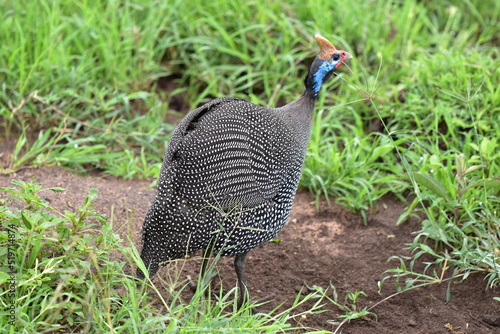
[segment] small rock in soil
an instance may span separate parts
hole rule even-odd
[[[495,326],[500,326],[500,316],[496,315],[492,315],[486,314],[484,315],[483,316],[483,321],[490,325]]]

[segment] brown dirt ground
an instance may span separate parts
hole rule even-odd
[[[393,281],[386,283],[379,295],[376,284],[383,276],[384,271],[397,266],[396,262],[386,262],[391,255],[408,255],[405,244],[411,242],[419,228],[418,221],[408,221],[396,227],[395,222],[404,209],[401,203],[390,198],[383,198],[368,217],[368,225],[364,225],[360,217],[339,206],[321,203],[319,212],[314,205],[314,197],[301,191],[296,198],[290,220],[277,237],[282,241],[265,243],[250,253],[247,263],[250,296],[255,299],[270,298],[270,303],[261,307],[262,311],[271,310],[283,302],[288,306],[304,285],[316,285],[327,288],[331,282],[336,288],[342,301],[346,290],[366,292],[367,297],[360,297],[358,304],[360,308],[372,305],[395,292]],[[468,278],[464,283],[452,283],[450,301],[446,303],[445,298],[446,284],[429,286],[404,293],[381,303],[372,310],[379,318],[368,316],[342,326],[342,333],[356,334],[367,333],[500,333],[500,304],[492,299],[498,292],[485,289],[484,275],[475,274]],[[110,216],[113,212],[117,231],[123,237],[132,236],[134,243],[139,246],[142,222],[154,196],[154,190],[148,188],[149,181],[140,180],[124,181],[111,176],[97,174],[82,178],[59,168],[24,169],[12,175],[0,175],[0,186],[8,186],[11,179],[30,180],[32,176],[46,187],[57,186],[67,189],[64,193],[42,192],[43,197],[60,210],[74,210],[83,200],[90,188],[99,188],[99,197],[95,202],[95,209]],[[336,327],[325,322],[336,319],[336,315],[343,313],[331,305],[326,313],[309,316],[301,321],[303,325],[334,331]],[[232,266],[232,259],[224,258],[219,263],[224,289],[235,287],[236,278]],[[187,261],[180,275],[198,276],[199,261]],[[163,268],[154,280],[155,284],[160,282],[158,276],[166,276],[169,268]]]

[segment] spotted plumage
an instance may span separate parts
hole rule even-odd
[[[351,56],[344,51],[338,51],[325,39],[317,36],[326,47],[322,48],[322,58],[316,57],[305,80],[306,90],[300,98],[281,108],[266,108],[238,98],[218,98],[189,113],[174,131],[167,149],[160,175],[156,198],[145,219],[143,230],[141,258],[148,269],[150,277],[154,275],[162,264],[208,247],[224,256],[236,255],[235,265],[241,289],[245,287],[244,268],[245,257],[248,252],[262,243],[273,238],[282,228],[289,216],[301,173],[311,125],[312,111],[321,85],[341,63]],[[324,60],[325,52],[333,52],[328,59]],[[142,278],[144,274],[138,269],[138,276]]]

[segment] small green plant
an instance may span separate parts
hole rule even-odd
[[[421,211],[428,217],[422,222],[422,229],[410,248],[414,250],[423,250],[435,257],[437,261],[446,261],[466,271],[482,271],[486,273],[488,278],[488,285],[492,287],[500,282],[500,256],[498,249],[500,230],[498,211],[500,204],[500,179],[494,178],[485,178],[489,174],[485,164],[468,164],[462,154],[456,154],[454,160],[440,161],[437,157],[431,156],[428,165],[423,168],[428,169],[427,173],[421,172],[412,173],[416,191],[418,195],[410,206],[410,210],[419,203],[423,204]],[[436,241],[436,246],[433,251],[425,242],[429,238]],[[445,250],[437,251],[444,246]],[[478,158],[471,158],[472,162]]]
[[[29,144],[28,134],[28,127],[22,126],[22,132],[16,142],[14,149],[10,156],[10,164],[5,168],[0,167],[0,172],[3,174],[8,174],[14,172],[20,168],[20,167],[32,164],[33,165],[40,166],[47,163],[47,156],[53,149],[57,141],[58,137],[54,135],[51,130],[40,131],[37,138],[33,142],[32,144]]]
[[[356,212],[360,212],[366,224],[366,213],[373,204],[384,195],[397,188],[400,183],[395,176],[398,172],[398,168],[390,161],[394,158],[389,154],[395,148],[389,137],[379,134],[366,135],[360,126],[361,120],[355,119],[356,124],[351,124],[347,121],[343,122],[332,110],[328,112],[321,110],[317,114],[313,126],[303,173],[300,186],[306,187],[318,197],[322,195],[328,199],[330,196],[334,197],[336,202],[350,208]],[[355,111],[350,108],[353,117],[357,118]]]
[[[63,188],[53,187],[43,189],[41,184],[13,180],[14,188],[0,188],[1,192],[9,194],[11,199],[21,203],[22,210],[10,208],[8,200],[3,200],[0,209],[0,217],[3,229],[7,229],[11,237],[7,247],[9,254],[11,287],[14,293],[4,300],[15,304],[15,323],[1,323],[2,328],[23,328],[28,332],[44,330],[48,328],[70,331],[84,328],[92,316],[95,300],[99,298],[100,292],[92,290],[97,287],[88,285],[89,276],[102,278],[120,270],[123,264],[111,259],[110,252],[120,240],[118,236],[112,233],[112,227],[107,221],[106,216],[99,214],[92,209],[92,202],[97,196],[97,190],[91,189],[83,204],[74,212],[60,212],[52,207],[37,194],[43,191],[63,192]],[[7,282],[6,272],[2,271],[2,285]],[[6,296],[10,289],[2,289],[2,295]]]
[[[108,162],[109,165],[105,172],[113,175],[120,176],[125,179],[130,179],[135,177],[152,179],[157,177],[159,174],[161,166],[161,162],[153,163],[154,160],[160,160],[156,157],[146,156],[146,151],[144,147],[141,147],[139,155],[129,149],[124,150],[121,154],[117,155],[117,159]]]
[[[461,272],[459,268],[452,268],[445,257],[433,251],[428,247],[423,247],[423,249],[415,254],[411,257],[395,256],[389,258],[388,261],[395,260],[399,261],[399,268],[389,269],[384,274],[388,274],[381,279],[378,284],[380,291],[387,279],[394,279],[397,293],[383,299],[383,300],[372,306],[373,307],[399,294],[418,288],[434,284],[440,284],[444,282],[448,282],[448,287],[446,291],[446,300],[449,300],[450,296],[451,283],[456,279],[465,279],[472,272]],[[424,268],[421,272],[415,269],[415,266],[424,254],[431,254],[437,259],[431,262],[427,262]]]
[[[497,174],[499,157],[496,140],[485,137],[480,140],[478,134],[480,123],[474,123],[470,126],[475,130],[465,135],[465,142],[462,148],[462,153],[454,153],[440,150],[440,154],[429,154],[427,150],[436,152],[434,145],[428,145],[421,142],[411,150],[407,150],[401,157],[405,164],[411,161],[416,166],[420,166],[419,171],[412,171],[406,164],[409,179],[416,195],[406,212],[398,219],[398,224],[405,220],[416,211],[424,214],[421,231],[409,246],[413,253],[410,257],[394,256],[388,260],[395,259],[399,261],[399,267],[385,271],[386,275],[379,283],[380,290],[385,281],[390,278],[394,279],[398,292],[371,306],[370,309],[395,296],[420,287],[447,282],[446,301],[450,298],[451,283],[458,280],[464,280],[473,273],[482,273],[486,275],[488,287],[492,288],[500,283],[500,255],[498,248],[500,241],[500,228],[498,212],[500,205],[500,178],[493,176]],[[466,98],[448,94],[466,104],[470,114],[474,114],[473,101],[479,90],[472,94],[469,86]],[[424,255],[432,258],[425,263],[423,270],[418,270],[414,267],[419,263]],[[420,152],[419,159],[414,155],[415,151]]]
[[[341,322],[332,320],[327,322],[331,324],[336,325],[338,329],[342,326],[341,325],[352,320],[358,319],[364,316],[370,315],[377,318],[376,314],[372,312],[369,312],[367,308],[359,309],[358,303],[361,296],[367,296],[365,292],[361,291],[345,291],[345,296],[343,302],[339,301],[339,296],[336,287],[330,283],[331,297],[328,290],[318,286],[314,286],[310,289],[320,294],[324,299],[332,304],[336,307],[345,314],[338,314],[336,318],[343,319]]]

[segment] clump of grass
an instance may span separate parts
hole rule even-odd
[[[442,92],[453,101],[458,101],[463,113],[470,116],[469,124],[461,124],[472,129],[464,134],[455,134],[453,140],[460,140],[460,149],[436,152],[436,143],[429,145],[420,145],[414,150],[420,153],[419,161],[408,165],[408,174],[413,186],[416,197],[401,220],[420,204],[419,211],[423,212],[426,218],[422,223],[422,229],[410,247],[415,253],[415,259],[425,253],[432,256],[434,264],[442,267],[451,266],[466,277],[472,272],[482,272],[486,274],[487,285],[492,288],[500,283],[500,255],[498,251],[500,240],[499,218],[500,196],[500,155],[497,150],[499,146],[495,137],[499,135],[498,130],[485,131],[484,124],[480,119],[483,114],[480,110],[485,107],[478,103],[482,86],[488,79],[484,79],[482,84],[474,90],[468,85],[465,94]],[[428,240],[433,240],[433,246],[428,247]]]
[[[125,263],[116,260],[112,254],[116,249],[123,250],[120,237],[113,232],[113,226],[104,215],[98,213],[92,207],[98,193],[96,189],[91,189],[84,201],[75,212],[66,211],[62,212],[52,207],[37,194],[43,191],[63,192],[62,188],[54,187],[42,189],[42,184],[12,180],[14,187],[0,189],[2,193],[10,195],[10,199],[3,199],[0,208],[0,219],[2,223],[2,229],[7,229],[12,236],[7,246],[7,240],[2,240],[2,249],[9,249],[10,269],[9,275],[1,271],[2,281],[5,287],[8,279],[10,289],[2,289],[2,300],[5,305],[12,303],[15,307],[14,320],[10,324],[4,321],[8,318],[3,316],[1,326],[4,332],[14,331],[27,333],[62,330],[68,332],[93,332],[106,331],[111,322],[111,314],[122,306],[129,305],[127,311],[135,315],[135,321],[142,311],[153,312],[151,308],[143,310],[137,307],[141,300],[145,302],[146,298],[130,292],[135,290],[135,285],[123,271]],[[10,203],[11,199],[17,203]]]
[[[321,110],[317,113],[314,123],[301,182],[301,186],[306,187],[318,196],[323,195],[327,198],[332,197],[339,203],[361,213],[366,223],[366,214],[378,199],[391,191],[397,193],[399,189],[407,187],[398,179],[399,167],[394,162],[394,157],[390,154],[394,149],[394,144],[389,137],[379,133],[367,135],[359,128],[361,121],[354,110],[349,108],[357,120],[356,124],[350,124],[339,119],[334,110],[327,111]]]
[[[342,319],[342,323],[357,319],[369,315],[373,316],[377,318],[376,314],[372,312],[369,312],[367,308],[360,309],[358,303],[361,296],[367,297],[365,291],[345,291],[345,296],[342,302],[339,298],[339,295],[335,286],[330,283],[330,289],[325,289],[319,286],[314,286],[309,289],[316,291],[322,295],[325,295],[325,301],[329,302],[340,310],[343,314],[336,315],[338,319]],[[328,323],[336,326],[340,327],[341,322],[333,320],[329,320]]]
[[[500,224],[498,208],[500,207],[500,178],[488,178],[490,172],[486,165],[477,164],[481,161],[478,156],[466,162],[464,155],[455,154],[454,159],[450,157],[444,161],[439,160],[436,156],[432,156],[424,163],[427,173],[415,172],[410,174],[417,195],[406,214],[400,218],[405,219],[415,208],[426,215],[422,223],[422,229],[409,247],[414,253],[412,260],[420,258],[424,254],[431,255],[433,259],[432,264],[442,267],[451,266],[466,277],[473,272],[482,272],[486,274],[487,286],[492,288],[500,283],[500,255],[497,248],[500,243]],[[487,140],[486,145],[482,145],[485,150],[489,151],[496,144]],[[432,246],[427,245],[432,240]],[[408,274],[407,270],[402,271]]]

